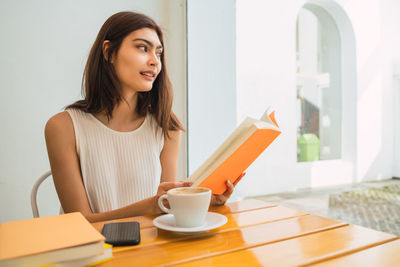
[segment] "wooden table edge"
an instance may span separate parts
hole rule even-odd
[[[350,224],[346,223],[339,222],[338,224],[333,225],[324,227],[306,232],[292,236],[278,239],[272,241],[262,242],[255,244],[244,246],[240,248],[230,249],[228,250],[211,253],[207,255],[198,256],[181,260],[163,264],[163,266],[169,266],[186,263],[189,262],[203,259],[207,258],[235,252],[247,249],[249,249],[257,247],[275,243],[297,238],[304,236],[321,232],[338,228],[347,226]]]
[[[384,240],[370,244],[365,245],[357,248],[351,249],[344,251],[339,251],[325,255],[318,257],[315,258],[304,263],[297,265],[300,267],[310,266],[319,263],[348,255],[350,255],[367,249],[381,245],[387,243],[400,239],[400,237],[394,236],[394,237]]]

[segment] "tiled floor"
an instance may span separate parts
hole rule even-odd
[[[263,200],[267,202],[284,206],[299,210],[305,211],[310,213],[344,221],[354,224],[356,224],[399,235],[400,223],[397,218],[397,213],[400,213],[400,205],[393,210],[393,204],[391,212],[395,212],[396,217],[384,212],[375,213],[374,216],[365,216],[365,211],[366,207],[363,208],[356,205],[351,205],[351,207],[340,210],[329,207],[329,201],[330,195],[337,194],[348,191],[360,189],[377,188],[381,188],[388,185],[396,184],[400,185],[400,179],[390,179],[372,182],[366,182],[357,184],[319,189],[306,189],[293,192],[282,193],[255,197],[257,199]],[[382,210],[382,208],[368,202],[368,205],[367,209],[374,210]],[[376,221],[391,221],[391,224],[383,226],[381,225],[376,226]],[[362,213],[364,213],[363,215],[357,216]],[[392,216],[389,218],[386,216]]]

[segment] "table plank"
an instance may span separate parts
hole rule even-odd
[[[229,231],[215,232],[210,232],[195,236],[191,236],[190,239],[181,240],[153,245],[139,247],[135,249],[116,253],[114,260],[105,263],[101,266],[126,266],[134,263],[136,266],[151,266],[171,263],[183,260],[192,259],[197,259],[209,256],[252,247],[263,245],[317,232],[338,227],[342,227],[346,224],[330,219],[313,215],[306,215],[290,219],[241,228]]]
[[[246,265],[253,266],[257,265],[270,266],[301,266],[310,264],[317,261],[323,261],[328,258],[336,257],[350,252],[366,248],[381,243],[390,241],[398,237],[393,235],[357,226],[350,225],[300,237],[280,242],[234,252],[206,258],[181,264],[178,266],[204,266],[211,265],[215,266]],[[344,260],[341,264],[331,265],[334,266],[353,266]],[[379,264],[370,266],[382,266]]]
[[[311,265],[311,266],[316,267],[326,267],[347,266],[351,266],[355,267],[362,266],[372,266],[387,267],[400,266],[400,241],[398,238],[397,240],[386,243],[351,254],[347,255],[341,257]]]
[[[292,218],[301,216],[308,215],[308,213],[281,206],[273,207],[262,209],[252,210],[240,213],[229,214],[225,216],[228,218],[228,222],[224,225],[219,228],[218,227],[218,231],[228,230],[238,228],[254,225],[270,222]]]
[[[218,206],[212,206],[209,211],[221,213],[219,214],[227,214],[238,213],[243,211],[247,211],[266,208],[268,207],[272,207],[277,206],[260,200],[254,199],[246,199],[244,200],[235,202],[231,202],[224,204],[226,205]]]
[[[230,214],[226,215],[228,222],[217,229],[210,231],[212,233],[231,230],[250,226],[265,223],[307,215],[307,213],[284,207],[272,207],[268,208],[246,211],[239,213]],[[135,249],[144,246],[152,245],[186,239],[191,239],[190,235],[177,234],[172,232],[160,230],[154,227],[141,230],[141,241],[139,245],[132,246],[118,247],[113,248],[113,252],[117,252]]]
[[[215,212],[222,214],[226,214],[239,213],[245,211],[261,209],[276,206],[260,200],[252,199],[247,199],[241,201],[235,202],[231,202],[221,206],[214,206],[210,208],[210,211]],[[123,222],[136,221],[140,223],[141,230],[142,229],[153,227],[153,222],[152,224],[153,219],[160,215],[150,215],[146,216],[142,216],[132,217],[120,219],[111,220],[94,223],[91,223],[100,233],[105,223],[118,222]]]

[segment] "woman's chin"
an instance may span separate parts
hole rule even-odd
[[[132,87],[130,88],[136,92],[142,92],[142,93],[151,91],[152,89],[152,85],[145,85],[143,86],[144,85],[140,86]]]
[[[152,88],[148,88],[144,89],[143,88],[137,91],[138,92],[142,92],[143,93],[151,91]]]
[[[138,93],[141,92],[143,93],[151,91],[152,89],[153,84],[152,83],[150,84],[133,85],[127,86],[125,88],[126,90],[131,91]]]

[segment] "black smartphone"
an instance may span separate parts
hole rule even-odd
[[[104,235],[106,239],[105,242],[114,246],[122,246],[135,245],[140,243],[140,224],[137,222],[122,222],[118,223],[108,223],[104,224],[102,231],[102,235]]]

